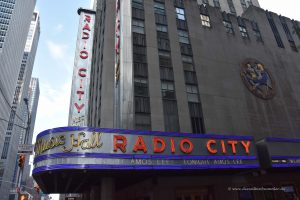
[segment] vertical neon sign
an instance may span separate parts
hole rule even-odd
[[[70,105],[69,116],[69,126],[86,126],[87,124],[88,104],[90,77],[91,62],[93,43],[94,28],[95,18],[95,12],[90,10],[83,9],[79,9],[78,12],[80,15],[80,21],[78,33],[73,73],[72,88]]]

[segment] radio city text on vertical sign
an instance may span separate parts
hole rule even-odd
[[[83,20],[84,24],[82,29],[81,38],[82,42],[83,40],[83,45],[81,51],[80,49],[79,55],[80,59],[84,60],[88,59],[90,55],[89,54],[88,48],[87,46],[89,38],[90,40],[91,30],[90,26],[91,20],[91,16],[87,14],[84,14],[84,18]],[[83,100],[84,99],[84,95],[86,95],[84,91],[84,87],[86,87],[85,82],[86,77],[87,69],[86,67],[80,67],[77,72],[79,79],[78,78],[79,84],[79,88],[77,88],[76,92],[78,99],[77,97],[78,102],[75,102],[74,105],[78,113],[80,113],[83,108],[84,108],[85,104]]]

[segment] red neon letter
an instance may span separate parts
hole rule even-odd
[[[85,17],[84,21],[90,23],[91,19],[91,16],[87,15],[85,15]]]
[[[242,144],[245,149],[245,151],[248,155],[249,154],[249,150],[250,144],[252,142],[248,141],[246,143],[243,141],[241,141]]]
[[[82,32],[83,36],[82,34],[82,39],[89,39],[89,35],[90,36],[88,32]]]
[[[237,141],[228,141],[229,142],[227,143],[231,145],[233,154],[236,154],[236,150],[235,146],[237,143]]]
[[[80,106],[76,103],[75,102],[75,106],[79,114],[81,110],[84,106],[84,104],[81,104]]]
[[[90,28],[89,24],[85,24],[85,25],[82,30],[86,30],[91,31]]]
[[[84,68],[80,68],[79,70],[78,68],[78,75],[81,77],[86,77],[86,74],[82,72],[84,72],[88,71]]]
[[[83,81],[84,80],[80,79],[80,86],[81,90],[83,87]]]
[[[141,150],[145,153],[147,153],[147,148],[142,136],[138,136],[138,137],[135,143],[133,151],[136,152],[140,150]]]
[[[214,140],[208,140],[207,143],[206,147],[207,145],[207,149],[210,153],[215,154],[217,153],[217,150],[216,149],[212,149],[211,146],[211,144],[216,144],[216,141]]]
[[[124,154],[126,151],[127,140],[125,136],[121,135],[114,135],[113,144],[114,151],[117,152],[117,149],[120,149]],[[121,143],[117,142],[119,141],[123,142]]]
[[[88,52],[84,50],[83,49],[80,53],[80,58],[84,59],[88,58]]]
[[[193,144],[189,139],[185,138],[181,140],[180,143],[180,148],[182,152],[187,154],[192,152],[193,148]],[[187,148],[184,147],[184,143],[186,143],[190,146]]]
[[[170,138],[171,148],[171,152],[174,153],[175,153],[175,148],[174,139],[172,138]]]
[[[77,91],[77,93],[79,96],[79,100],[81,100],[81,98],[84,93],[84,91]]]
[[[224,154],[226,154],[226,149],[225,145],[224,140],[221,140],[222,152]]]
[[[153,139],[153,149],[154,153],[159,153],[164,152],[166,146],[165,142],[163,138],[155,137]],[[158,147],[158,143],[160,143],[160,147]]]

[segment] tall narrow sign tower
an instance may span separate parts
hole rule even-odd
[[[88,101],[89,93],[90,75],[91,61],[92,55],[93,41],[94,29],[95,15],[95,11],[79,8],[78,13],[80,16],[79,28],[78,33],[77,40],[75,57],[73,73],[72,84],[71,98],[70,102],[69,117],[69,126],[87,126]]]

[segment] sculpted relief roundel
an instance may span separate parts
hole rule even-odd
[[[242,63],[240,75],[246,87],[256,96],[263,99],[270,99],[274,97],[275,95],[275,83],[270,73],[262,63],[254,59],[247,59]]]

